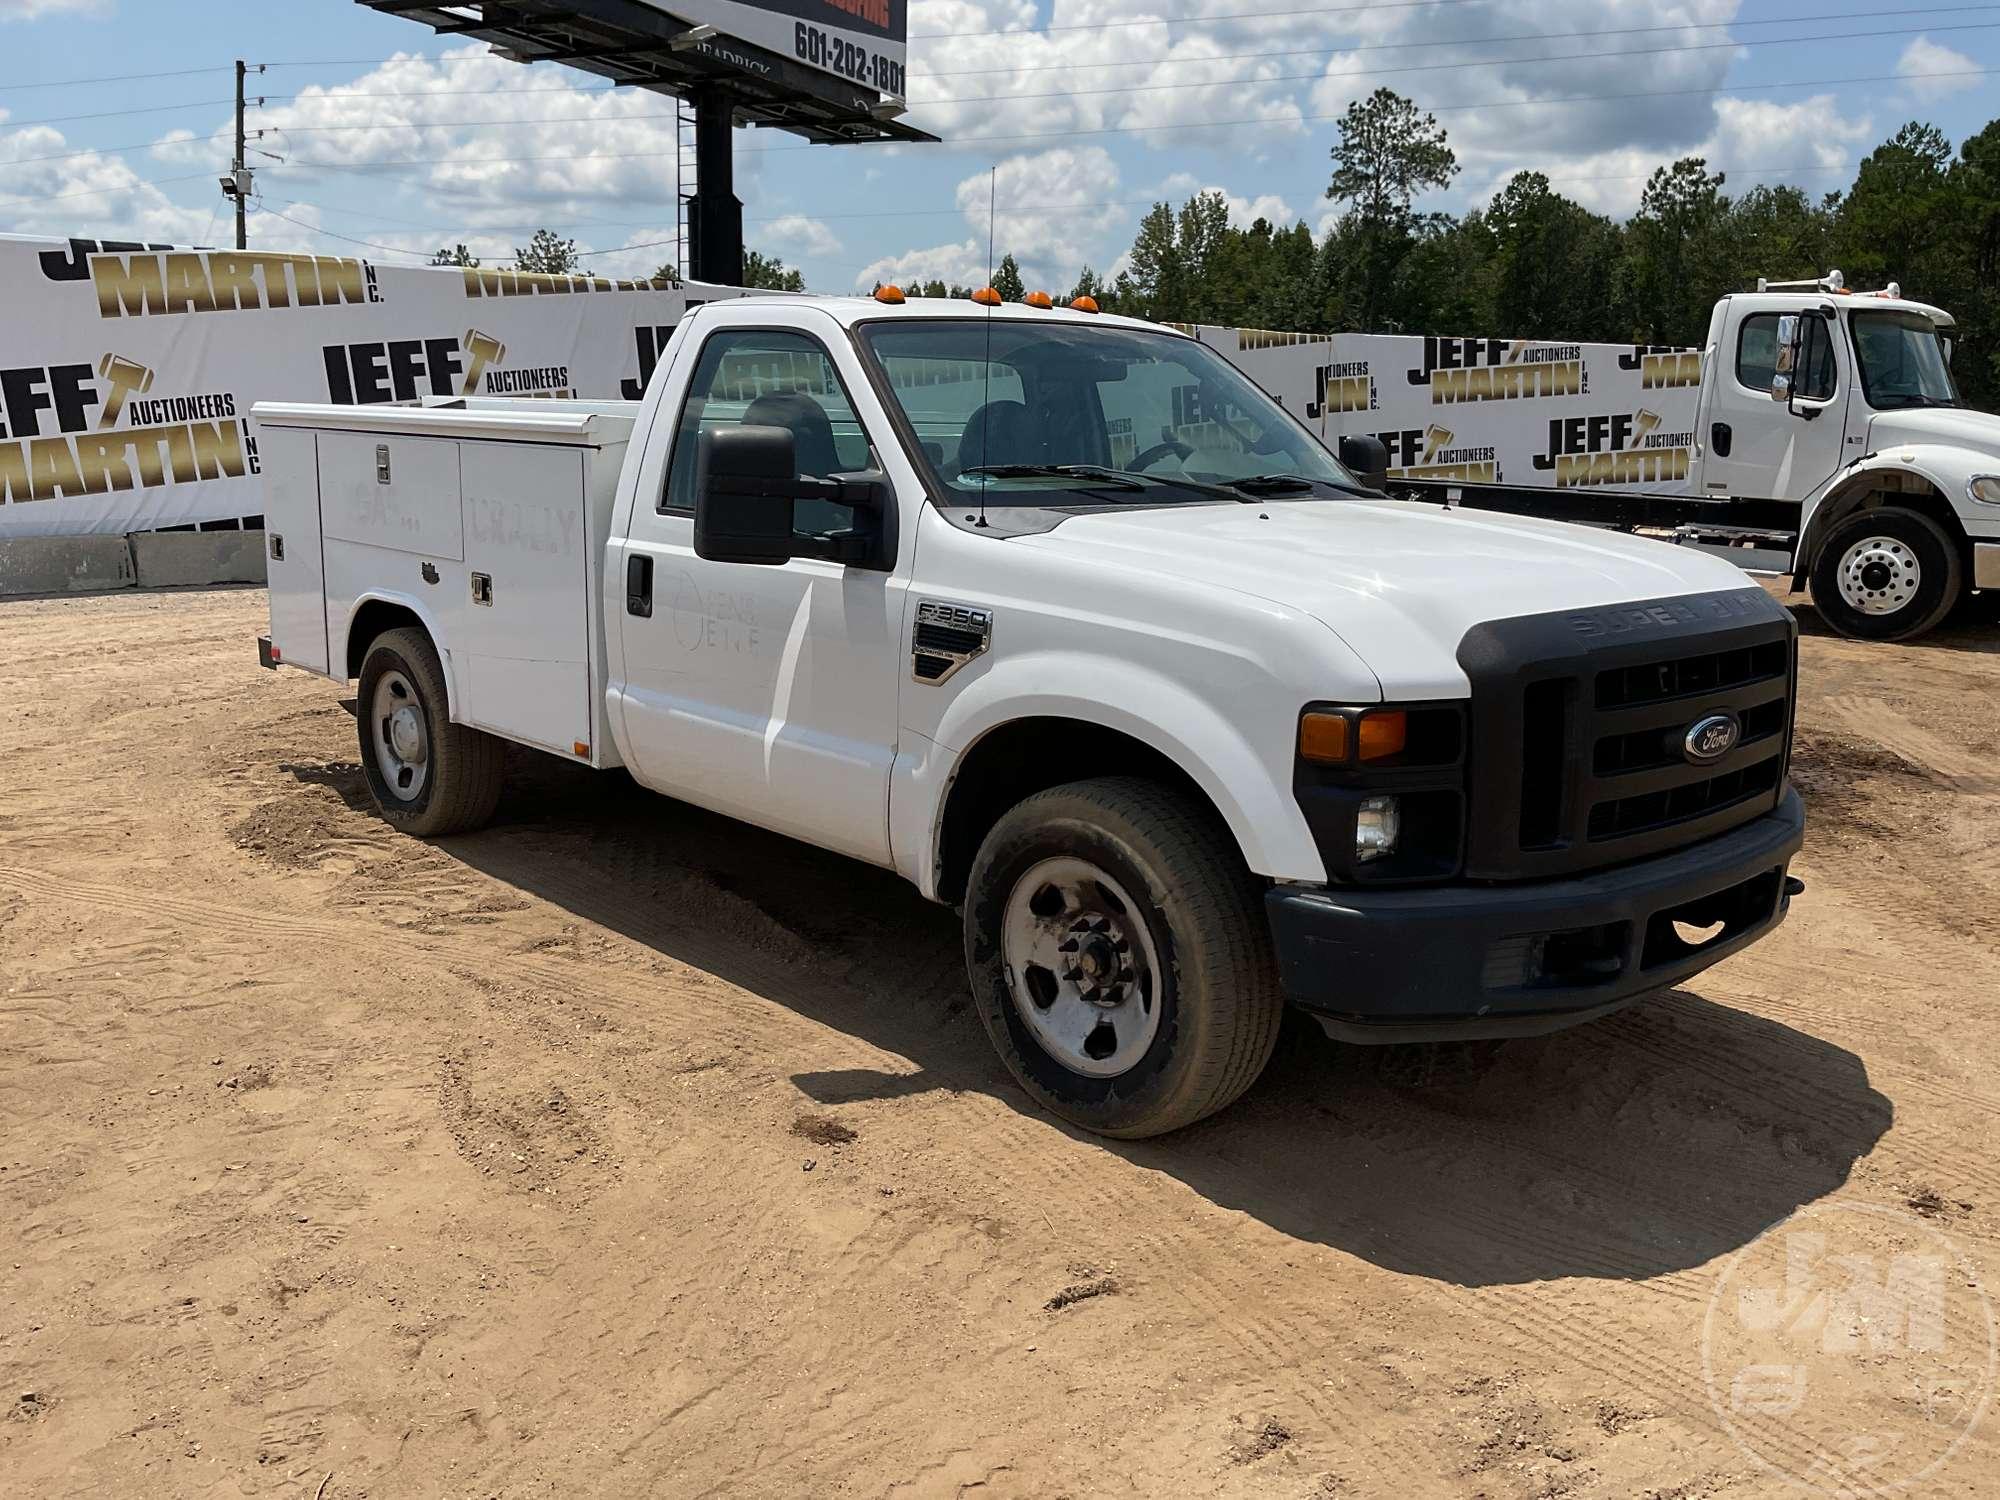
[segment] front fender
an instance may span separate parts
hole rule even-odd
[[[370,603],[397,605],[417,616],[437,650],[446,681],[449,717],[456,722],[458,718],[459,692],[456,685],[453,656],[448,637],[435,611],[423,597],[392,589],[376,588],[355,599],[342,623],[338,638],[334,641],[329,666],[337,662],[344,672],[355,620]]]
[[[939,722],[935,739],[944,752],[933,769],[925,872],[934,872],[950,782],[961,759],[983,736],[1015,720],[1045,717],[1076,719],[1131,736],[1170,759],[1194,780],[1224,817],[1251,871],[1276,880],[1323,883],[1326,870],[1289,788],[1293,745],[1290,717],[1238,726],[1181,682],[1131,661],[1068,650],[1022,653],[996,661],[960,692]]]
[[[1880,492],[1890,494],[1909,493],[1913,481],[1942,495],[1955,516],[1959,514],[1966,488],[1974,474],[1995,468],[1994,461],[1950,445],[1899,445],[1865,457],[1839,471],[1802,503],[1800,538],[1794,559],[1794,574],[1802,580],[1809,573],[1827,531],[1858,509],[1868,495]]]

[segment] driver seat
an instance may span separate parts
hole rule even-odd
[[[1045,435],[1038,430],[1026,406],[1016,400],[991,401],[976,409],[966,423],[957,451],[957,467],[961,472],[968,468],[1005,464],[1038,464],[1046,461],[1047,449]]]

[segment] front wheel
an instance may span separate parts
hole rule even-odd
[[[1256,1080],[1275,1044],[1283,1006],[1259,891],[1227,831],[1207,808],[1171,788],[1138,779],[1108,778],[1065,785],[1030,797],[1000,819],[979,850],[970,878],[964,919],[968,968],[981,1019],[1012,1074],[1040,1103],[1067,1121],[1102,1134],[1133,1139],[1171,1131],[1225,1108]]]
[[[1911,639],[1930,631],[1945,618],[1960,596],[1962,566],[1958,547],[1941,526],[1923,514],[1896,506],[1861,511],[1836,525],[1820,547],[1811,572],[1811,595],[1820,614],[1839,634],[1856,639],[1890,641]]]
[[[502,790],[504,746],[498,738],[450,721],[443,668],[428,634],[410,626],[384,632],[369,647],[360,671],[357,708],[360,760],[383,817],[402,831],[426,838],[473,830],[491,820]]]

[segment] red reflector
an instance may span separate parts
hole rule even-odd
[[[281,648],[274,642],[270,648],[270,658],[274,663],[280,661],[282,658]]]

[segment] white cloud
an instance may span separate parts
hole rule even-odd
[[[1907,86],[1915,98],[1930,103],[1953,94],[1978,87],[1981,80],[1971,76],[1949,77],[1927,77],[1922,75],[1961,73],[1969,74],[1980,66],[1972,58],[1951,48],[1931,41],[1927,35],[1920,35],[1909,42],[1898,61],[1896,73],[1908,80]]]
[[[771,247],[797,255],[821,256],[838,253],[842,248],[840,240],[822,220],[796,214],[788,214],[759,224],[745,227],[746,242],[762,247]]]
[[[936,279],[951,284],[979,286],[987,279],[985,240],[968,239],[962,242],[948,243],[882,257],[865,266],[854,278],[856,289],[865,289],[880,281],[904,286]]]
[[[575,86],[569,74],[514,65],[478,46],[450,52],[438,61],[402,55],[343,85],[307,87],[295,101],[267,106],[257,113],[261,150],[285,160],[253,155],[263,191],[274,194],[309,183],[335,185],[334,192],[364,196],[372,180],[412,185],[437,214],[436,236],[540,219],[580,224],[616,208],[670,209],[677,192],[674,165],[679,154],[672,100],[651,92]],[[211,160],[214,139],[177,130],[159,138],[152,148],[155,158],[180,165]],[[738,178],[754,182],[758,158],[745,153]]]
[[[182,208],[156,187],[141,180],[123,159],[76,147],[59,132],[43,125],[0,132],[0,230],[13,233],[67,237],[74,235],[138,239],[155,242],[191,243],[203,237],[209,224],[220,221],[210,210]]]
[[[1276,228],[1288,228],[1299,218],[1285,198],[1276,194],[1263,194],[1248,198],[1214,182],[1204,182],[1194,174],[1185,171],[1172,173],[1160,183],[1157,192],[1160,198],[1177,204],[1200,194],[1219,194],[1224,198],[1232,226],[1246,230],[1261,217]]]
[[[1711,171],[1724,170],[1731,195],[1757,183],[1795,182],[1813,192],[1841,185],[1872,130],[1870,118],[1846,118],[1833,95],[1823,94],[1793,103],[1720,96],[1713,101],[1712,125],[1705,137],[1680,142],[1665,152],[1650,146],[1630,146],[1576,155],[1562,161],[1481,154],[1478,176],[1468,173],[1467,189],[1474,201],[1483,202],[1518,169],[1541,170],[1550,178],[1552,188],[1596,211],[1622,217],[1636,210],[1648,176],[1656,169],[1683,155],[1705,158]]]
[[[44,15],[59,14],[105,14],[109,8],[107,0],[0,0],[0,22],[20,20],[32,20]]]

